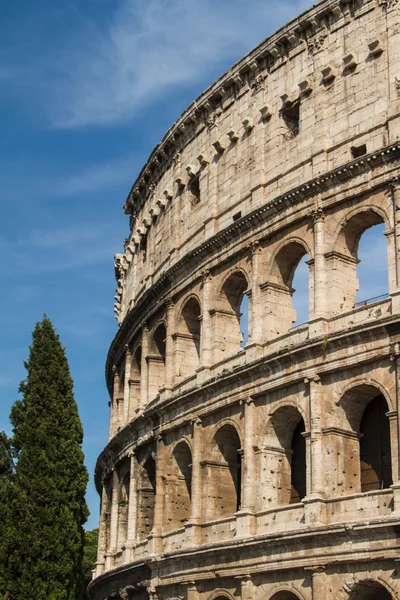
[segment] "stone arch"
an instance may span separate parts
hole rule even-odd
[[[384,224],[387,228],[390,227],[389,220],[384,210],[374,205],[369,205],[356,208],[347,212],[341,220],[333,234],[334,243],[330,252],[326,255],[330,286],[330,310],[335,314],[352,310],[356,304],[359,281],[357,275],[357,266],[359,262],[358,251],[360,240],[365,231],[379,224]]]
[[[205,462],[206,471],[205,514],[206,521],[214,520],[232,516],[239,510],[241,501],[241,440],[236,425],[225,421],[214,429],[214,434],[208,446],[207,460]]]
[[[383,385],[373,385],[370,380],[361,379],[357,381],[353,381],[351,386],[347,386],[338,404],[342,412],[343,430],[338,430],[335,443],[338,460],[336,466],[338,477],[341,472],[341,481],[336,482],[339,488],[345,493],[362,492],[388,488],[393,482],[392,472],[391,429],[388,417],[389,407],[387,400],[388,396],[383,392]]]
[[[165,526],[166,532],[180,528],[190,518],[191,504],[191,486],[192,464],[192,452],[188,441],[184,439],[177,442],[172,448],[170,453],[166,471],[165,504],[166,511]]]
[[[219,588],[215,590],[210,595],[207,600],[216,600],[219,598],[226,600],[235,600],[235,596],[229,592],[229,591],[222,588]]]
[[[158,394],[160,389],[164,387],[165,383],[166,346],[167,331],[165,322],[161,320],[154,327],[150,339],[148,361],[148,371],[149,383],[148,388],[149,400],[151,400]]]
[[[184,302],[179,315],[177,331],[175,335],[176,341],[176,355],[178,376],[185,377],[195,373],[200,364],[201,334],[201,303],[196,295],[190,295]]]
[[[377,579],[370,577],[363,579],[358,579],[351,587],[348,592],[348,600],[392,600],[398,598],[398,594],[384,579],[380,577]]]
[[[266,442],[269,449],[267,457],[267,468],[271,498],[275,505],[284,505],[299,502],[307,495],[307,468],[305,435],[306,427],[302,414],[294,403],[285,403],[277,408],[271,415],[266,427]]]
[[[267,595],[265,600],[305,600],[304,595],[294,586],[283,586],[279,584],[274,586],[272,590]]]
[[[244,297],[249,287],[249,281],[248,274],[240,267],[230,271],[224,278],[217,294],[217,301],[215,311],[213,311],[214,321],[215,355],[216,362],[239,350],[243,340],[243,329],[246,325],[243,323],[242,316],[241,309]]]
[[[277,248],[271,261],[266,283],[261,287],[266,295],[266,302],[267,312],[265,320],[267,329],[267,338],[271,339],[290,330],[297,317],[296,311],[293,307],[293,295],[295,291],[292,285],[295,273],[302,259],[306,256],[311,257],[311,252],[307,244],[301,239],[295,237],[291,237],[282,242]],[[311,285],[310,271],[308,277],[308,290]],[[311,313],[310,294],[308,300],[309,313]]]

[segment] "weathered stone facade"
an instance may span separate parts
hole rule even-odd
[[[399,419],[400,371],[400,4],[397,0],[324,0],[253,50],[192,104],[154,150],[124,205],[132,228],[123,255],[116,256],[118,332],[110,348],[106,370],[110,396],[110,440],[97,461],[95,479],[101,498],[99,553],[91,592],[96,600],[114,598],[208,600],[357,600],[400,599],[399,563],[400,507]],[[358,246],[363,231],[379,223],[385,224],[389,267],[388,298],[356,306]],[[293,329],[292,285],[294,270],[306,254],[309,271],[309,321]],[[243,348],[240,327],[240,304],[245,294],[249,302],[249,340]]]

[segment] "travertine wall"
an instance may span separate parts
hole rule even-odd
[[[145,598],[201,600],[304,600],[400,598],[397,567],[400,502],[399,444],[400,324],[400,84],[400,5],[394,0],[323,1],[260,45],[214,84],[183,115],[154,150],[124,205],[132,226],[123,255],[116,255],[118,332],[110,348],[106,370],[110,396],[110,440],[97,462],[95,477],[102,500],[98,560],[91,590],[94,598]],[[388,295],[356,305],[358,250],[361,234],[376,224],[384,224],[388,256]],[[293,277],[300,260],[308,257],[309,322],[294,328]],[[243,344],[241,308],[244,296],[248,296],[248,342]]]

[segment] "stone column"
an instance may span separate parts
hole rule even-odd
[[[142,344],[141,367],[141,373],[140,398],[139,409],[142,410],[146,407],[148,399],[148,389],[149,385],[148,376],[148,365],[149,341],[149,331],[146,323],[144,323],[142,327]]]
[[[113,395],[110,406],[110,417],[109,440],[116,434],[118,423],[118,408],[119,386],[119,373],[118,369],[115,364],[113,367]]]
[[[156,467],[156,489],[154,511],[153,529],[150,536],[152,539],[152,553],[157,555],[162,553],[163,549],[162,538],[164,518],[164,506],[165,486],[164,479],[165,445],[164,441],[161,435],[158,435],[156,443],[156,455],[155,459]]]
[[[252,277],[251,288],[252,286],[251,295],[251,336],[249,340],[251,344],[260,344],[263,340],[262,312],[262,308],[260,284],[260,260],[262,249],[259,242],[255,241],[250,244],[250,248],[252,255]]]
[[[131,369],[132,355],[130,349],[127,344],[125,347],[125,367],[124,390],[124,401],[123,408],[124,406],[123,425],[125,426],[129,421],[130,396],[130,379]]]
[[[390,191],[393,204],[394,226],[394,237],[387,231],[388,249],[389,277],[389,291],[392,296],[392,309],[394,313],[400,312],[400,178],[396,177],[390,184]]]
[[[182,585],[186,587],[186,592],[185,596],[186,600],[198,600],[199,596],[199,592],[198,592],[196,584],[193,580],[189,582],[183,582]]]
[[[202,422],[199,418],[195,418],[192,422],[192,463],[191,486],[191,509],[189,521],[185,525],[188,540],[196,545],[201,543],[201,528],[199,527],[202,517],[202,503],[203,485],[202,474],[203,470],[201,464],[203,453],[203,433]]]
[[[133,451],[130,457],[130,480],[129,495],[128,518],[128,522],[127,541],[126,546],[128,550],[126,558],[126,562],[132,560],[131,552],[137,536],[137,491],[136,468],[136,457]]]
[[[100,517],[99,530],[98,545],[97,560],[95,566],[96,577],[102,574],[104,570],[105,566],[105,556],[107,551],[106,544],[106,536],[107,522],[106,515],[107,495],[104,483],[102,487],[101,506]]]
[[[255,594],[254,584],[251,575],[246,575],[236,578],[240,580],[241,590],[241,600],[254,600]]]
[[[166,311],[166,340],[165,373],[165,388],[171,390],[174,384],[175,376],[175,371],[174,349],[175,343],[172,335],[175,333],[175,306],[173,300],[169,299],[167,302]]]
[[[242,485],[241,507],[237,515],[237,535],[242,536],[254,535],[256,526],[254,514],[255,506],[255,496],[254,492],[255,476],[254,434],[256,411],[253,399],[248,397],[243,403],[244,428],[243,445]]]
[[[114,554],[117,550],[118,521],[119,485],[119,479],[116,470],[114,470],[112,480],[112,499],[111,512],[110,535],[110,547],[108,550]]]
[[[208,369],[212,364],[212,342],[211,319],[210,313],[212,293],[212,286],[213,278],[209,270],[202,273],[203,284],[202,313],[201,336],[201,349],[200,363],[203,368]]]
[[[305,571],[310,571],[312,579],[312,600],[327,600],[327,586],[325,566],[313,566],[311,567],[306,567]]]
[[[192,437],[193,442],[192,451],[192,467],[191,488],[192,492],[191,501],[191,508],[190,521],[197,524],[201,522],[202,509],[201,505],[202,491],[202,469],[201,464],[203,451],[203,435],[202,422],[199,418],[195,418],[192,423],[193,430]]]
[[[309,387],[309,393],[310,431],[309,444],[310,442],[310,450],[308,454],[310,462],[307,466],[310,470],[310,478],[309,476],[310,487],[306,498],[302,500],[306,506],[306,521],[311,524],[325,523],[326,519],[324,497],[325,499],[324,480],[324,440],[322,431],[323,425],[323,391],[320,378],[317,374],[312,380],[305,380],[306,394]]]
[[[397,415],[396,439],[391,439],[392,457],[396,455],[396,461],[397,465],[392,464],[392,471],[393,483],[392,487],[394,494],[394,507],[393,509],[395,513],[400,513],[400,421],[399,417],[400,405],[400,343],[395,343],[391,348],[391,353],[390,358],[395,367],[396,387],[396,398],[394,403]],[[391,426],[391,433],[396,429]]]
[[[318,208],[311,213],[311,217],[313,221],[314,237],[314,275],[313,290],[314,294],[313,307],[313,314],[310,309],[310,328],[312,333],[316,335],[320,335],[324,333],[327,314],[326,264],[325,257],[325,231],[324,214],[322,208]]]

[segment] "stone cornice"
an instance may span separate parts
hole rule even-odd
[[[112,391],[112,380],[111,375],[112,367],[119,355],[123,350],[130,332],[136,329],[155,304],[159,304],[169,292],[171,281],[188,262],[195,261],[199,263],[207,259],[211,253],[226,247],[227,242],[241,238],[246,232],[250,232],[261,223],[267,221],[273,216],[316,194],[327,193],[331,189],[383,165],[399,159],[400,150],[400,141],[378,151],[372,152],[311,180],[275,198],[271,201],[239,219],[207,240],[197,248],[189,252],[178,261],[156,281],[154,285],[142,295],[138,302],[126,316],[112,343],[108,354],[106,366],[106,379],[110,395]],[[371,190],[391,183],[393,177],[389,177],[386,182],[383,177],[375,184],[371,183]]]
[[[226,105],[231,104],[242,92],[243,88],[256,90],[268,76],[269,72],[276,69],[288,59],[302,50],[314,53],[320,49],[332,28],[336,28],[341,22],[346,23],[363,13],[378,6],[377,0],[323,0],[316,5],[283,27],[256,47],[217,80],[193,102],[167,132],[160,143],[156,146],[132,187],[124,207],[126,214],[137,214],[146,199],[154,194],[155,187],[164,172],[174,163],[179,161],[180,151],[192,138],[205,128],[212,129],[220,113]],[[385,8],[394,0],[380,0],[381,7]],[[198,158],[201,166],[203,157]],[[262,113],[262,120],[266,116]]]

